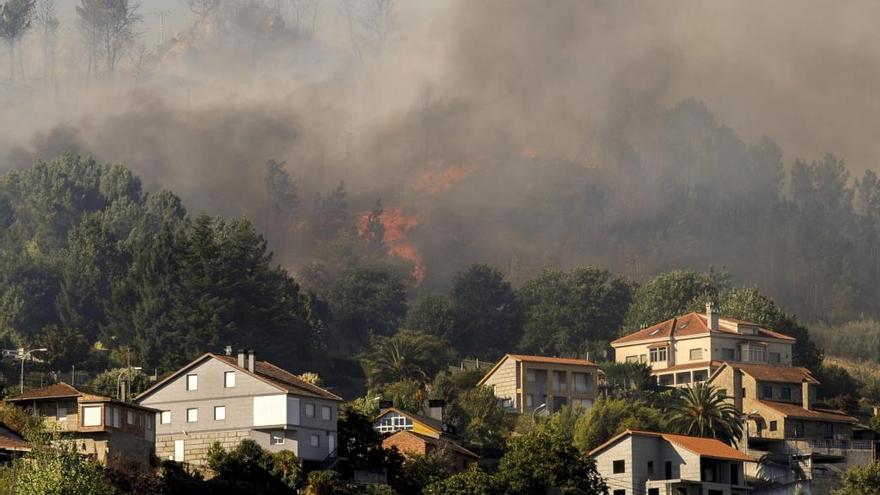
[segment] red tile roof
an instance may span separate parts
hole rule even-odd
[[[843,411],[820,408],[814,408],[810,410],[805,409],[799,405],[795,404],[765,400],[756,400],[757,403],[781,413],[788,418],[810,420],[833,422],[850,423],[856,423],[857,419],[848,415]]]
[[[0,450],[11,451],[30,451],[31,449],[28,443],[19,435],[7,427],[2,423],[0,423]]]
[[[619,338],[610,343],[615,344],[622,344],[646,340],[667,339],[672,335],[679,337],[714,333],[719,334],[742,335],[730,329],[725,327],[724,323],[733,324],[741,324],[754,326],[757,330],[757,336],[792,341],[796,339],[769,329],[763,328],[756,324],[726,317],[719,317],[719,329],[713,332],[709,330],[705,314],[692,312],[656,324]]]
[[[110,397],[90,393],[82,391],[64,382],[60,382],[43,388],[26,391],[22,394],[5,400],[9,403],[49,400],[69,398],[76,398],[80,402],[107,402],[118,404],[156,413],[158,410],[134,403],[121,401]]]
[[[589,366],[597,366],[596,364],[585,359],[552,357],[546,356],[527,355],[515,354],[509,354],[504,357],[509,357],[518,361],[553,364],[565,364]]]
[[[457,443],[446,438],[436,438],[411,431],[401,430],[391,434],[383,440],[383,447],[388,448],[392,445],[394,445],[393,438],[399,436],[411,436],[420,441],[438,448],[448,448],[453,451],[476,460],[480,460],[480,456]]]
[[[608,447],[614,444],[627,435],[633,435],[657,437],[677,445],[693,453],[703,457],[709,457],[719,459],[741,461],[754,461],[754,459],[743,453],[716,439],[665,433],[633,430],[626,430],[591,451],[588,455],[593,456]]]
[[[801,367],[791,367],[753,364],[725,362],[731,367],[742,371],[758,380],[763,381],[786,383],[795,383],[799,384],[805,381],[812,384],[818,384],[820,383],[811,373],[808,369]]]

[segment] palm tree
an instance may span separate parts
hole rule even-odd
[[[394,383],[405,380],[413,380],[423,383],[427,382],[444,365],[450,354],[449,347],[446,342],[432,335],[407,330],[403,330],[392,336],[384,337],[374,337],[371,341],[371,349],[360,358],[371,386]]]
[[[735,446],[739,437],[741,429],[741,423],[735,407],[731,403],[727,402],[724,395],[716,388],[706,384],[700,383],[684,390],[673,406],[670,424],[679,433],[693,436],[710,437]]]

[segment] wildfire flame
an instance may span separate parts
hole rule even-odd
[[[538,154],[538,150],[535,148],[530,146],[526,146],[520,149],[520,156],[524,158],[532,159],[536,158]]]
[[[435,194],[439,193],[447,189],[454,184],[460,181],[474,172],[475,168],[467,165],[450,165],[438,171],[427,171],[414,180],[414,190]],[[443,162],[435,162],[434,167],[443,167]]]
[[[409,230],[418,225],[419,221],[417,217],[404,213],[400,207],[385,209],[379,218],[384,228],[384,241],[388,254],[411,262],[413,266],[412,275],[418,285],[425,279],[425,269],[422,256],[412,244],[409,238]],[[371,212],[367,211],[359,213],[358,218],[359,233],[364,234]]]

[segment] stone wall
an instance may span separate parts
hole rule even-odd
[[[250,437],[250,430],[232,430],[228,431],[204,432],[200,433],[159,435],[156,440],[156,455],[161,460],[174,459],[175,449],[175,441],[184,440],[184,459],[178,460],[197,466],[202,466],[206,464],[208,451],[215,442],[219,442],[222,447],[227,450],[234,448],[243,440]]]

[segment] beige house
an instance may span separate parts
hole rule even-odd
[[[806,368],[796,367],[783,368],[771,366],[736,363],[725,363],[715,371],[709,380],[710,384],[717,387],[729,397],[738,411],[747,417],[746,426],[750,443],[770,439],[785,439],[852,440],[852,427],[856,419],[840,411],[815,406],[816,393],[819,382]]]
[[[707,304],[706,313],[690,313],[656,324],[620,338],[612,342],[617,362],[633,362],[644,363],[650,366],[659,383],[666,386],[683,386],[704,381],[725,362],[747,363],[790,368],[792,360],[792,349],[795,339],[753,323],[719,316],[711,304]]]
[[[589,361],[581,359],[507,354],[479,381],[478,386],[489,386],[506,409],[522,413],[531,413],[539,409],[551,414],[566,405],[589,409],[596,400],[599,369],[597,365]]]
[[[117,400],[107,397],[83,392],[66,383],[60,383],[27,392],[6,401],[11,404],[32,411],[43,419],[48,429],[66,434],[76,443],[78,452],[95,457],[100,463],[120,467],[132,463],[149,467],[154,457],[156,432],[155,425],[155,409]]]
[[[753,462],[751,457],[715,439],[642,431],[626,430],[592,451],[588,454],[595,459],[597,471],[605,480],[609,488],[609,495],[747,495],[750,490],[745,481],[744,463]]]

